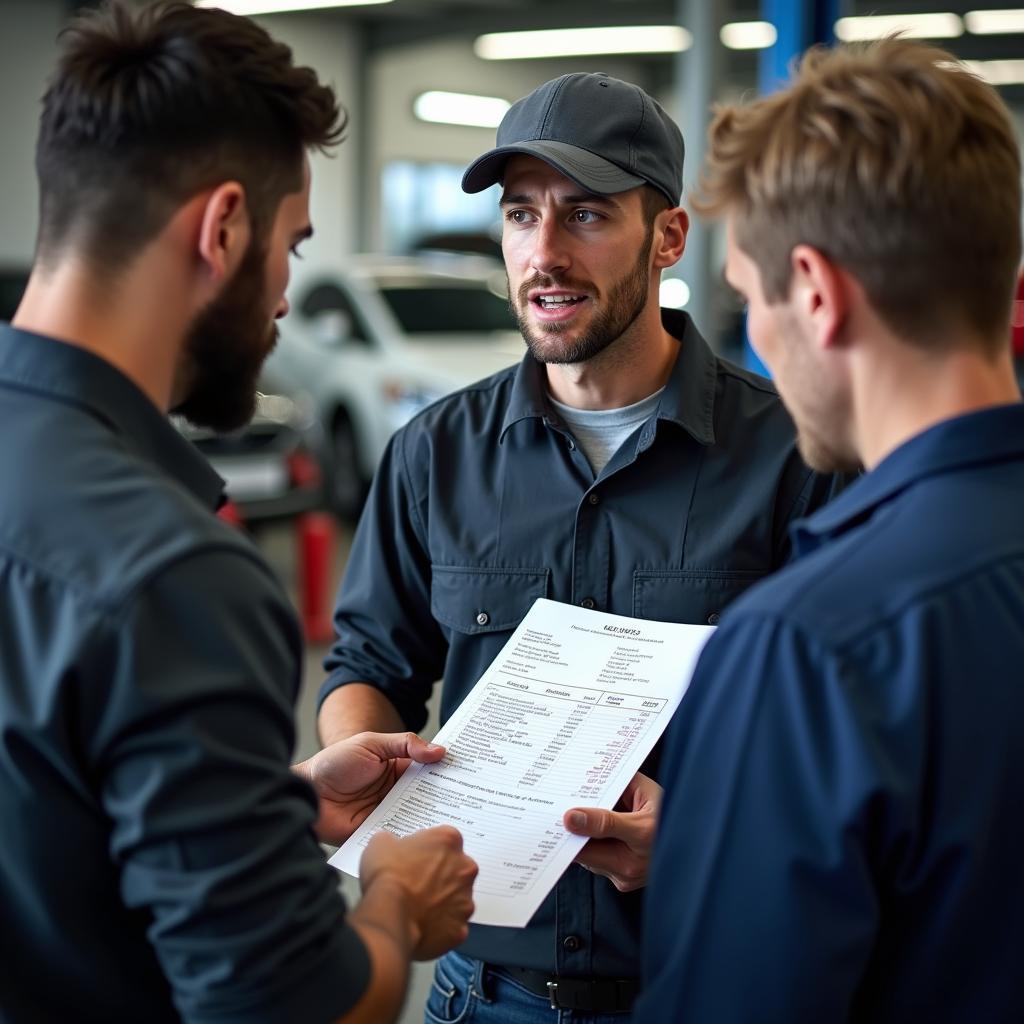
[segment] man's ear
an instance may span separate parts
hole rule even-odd
[[[820,349],[831,348],[841,343],[842,329],[848,314],[850,302],[847,278],[841,270],[818,250],[806,244],[794,246],[790,256],[792,271],[790,298],[792,308],[807,328],[807,337],[813,338]]]
[[[685,210],[680,207],[659,213],[658,221],[665,217],[665,224],[655,227],[653,268],[662,269],[675,265],[683,256],[689,225],[689,219]]]
[[[218,285],[231,276],[243,258],[251,237],[251,227],[244,188],[239,182],[229,181],[219,185],[209,193],[201,211],[197,247],[197,255],[209,282]]]

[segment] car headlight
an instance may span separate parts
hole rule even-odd
[[[399,381],[389,380],[382,385],[382,395],[389,410],[389,417],[392,427],[396,429],[421,410],[442,396],[440,392],[417,385]]]
[[[256,400],[256,415],[270,422],[281,424],[288,424],[296,419],[296,407],[291,398],[279,394],[257,393]]]

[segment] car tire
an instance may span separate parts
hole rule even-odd
[[[328,498],[333,511],[339,518],[353,523],[358,519],[367,495],[368,483],[359,465],[358,444],[355,430],[347,412],[341,410],[335,415],[331,431],[330,464],[327,468]]]

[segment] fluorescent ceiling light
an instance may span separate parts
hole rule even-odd
[[[421,120],[430,122],[492,128],[497,127],[510,105],[508,101],[500,98],[442,91],[429,91],[418,96],[414,102],[414,114]]]
[[[954,38],[963,34],[963,23],[960,17],[953,13],[928,13],[923,14],[879,15],[840,18],[835,25],[835,31],[838,38],[843,41],[874,40],[897,32],[909,38]]]
[[[390,3],[394,0],[195,0],[195,6],[202,8],[219,8],[236,15],[253,16],[294,11],[319,10],[352,6],[359,6]]]
[[[725,24],[720,31],[720,38],[723,45],[728,48],[737,50],[760,49],[771,47],[776,42],[777,34],[774,25],[766,21],[752,21],[748,22],[736,22]]]
[[[968,12],[965,16],[965,21],[968,31],[975,34],[995,34],[1024,32],[1024,9],[1009,9],[1005,10],[978,10]]]
[[[667,53],[685,51],[692,43],[692,36],[686,29],[675,25],[652,25],[648,26],[625,26],[528,31],[486,34],[478,37],[474,44],[474,51],[482,59],[501,60],[626,53]]]
[[[1024,83],[1024,59],[1006,59],[1004,60],[966,61],[962,62],[969,70],[993,86],[1007,85]]]

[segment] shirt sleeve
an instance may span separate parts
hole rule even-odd
[[[103,809],[110,821],[110,855],[119,872],[122,900],[137,913],[167,978],[176,1009],[189,1024],[285,1024],[335,1020],[357,1002],[369,980],[369,959],[359,935],[347,924],[335,873],[326,863],[313,831],[316,796],[289,768],[294,744],[293,705],[299,682],[300,642],[294,617],[282,592],[254,555],[226,548],[189,555],[152,578],[115,617],[94,672],[109,696],[88,746]]]
[[[855,992],[871,953],[879,911],[871,867],[872,814],[877,812],[880,788],[869,729],[871,710],[860,705],[864,693],[852,667],[818,648],[806,635],[763,616],[740,612],[724,624],[709,643],[671,730],[662,774],[666,790],[645,905],[644,992],[633,1017],[636,1024],[664,1021],[664,1007],[673,1006],[674,1019],[733,1024],[778,1020],[794,1024],[847,1019]]]
[[[392,702],[409,729],[420,729],[427,721],[426,705],[434,683],[443,675],[448,644],[431,612],[431,563],[427,544],[426,497],[412,486],[408,463],[427,460],[425,451],[420,459],[407,449],[416,443],[402,430],[390,441],[379,467],[355,535],[334,612],[335,641],[323,664],[328,675],[320,691],[320,703],[337,687],[356,681],[376,686]]]

